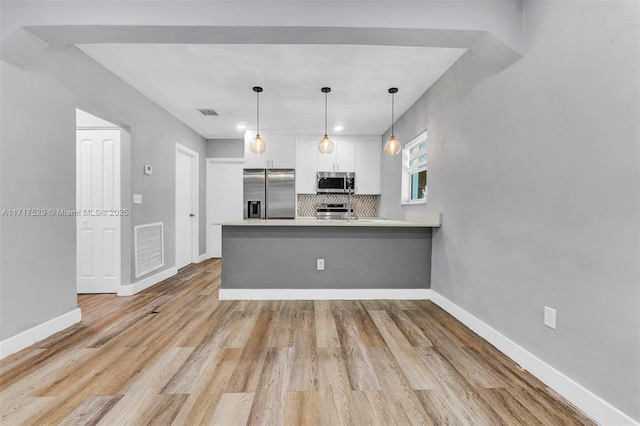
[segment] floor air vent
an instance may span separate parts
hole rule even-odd
[[[164,266],[163,228],[163,222],[135,226],[135,279]]]

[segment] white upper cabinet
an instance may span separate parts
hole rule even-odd
[[[355,140],[347,137],[342,138],[333,138],[334,146],[334,150],[329,154],[323,154],[318,151],[317,156],[317,170],[323,172],[355,172],[356,162],[356,151]]]
[[[296,192],[306,194],[315,194],[317,191],[317,155],[321,155],[318,151],[318,141],[311,139],[297,139],[296,154],[297,158],[296,165]]]
[[[343,138],[339,138],[337,142],[336,148],[337,152],[336,171],[343,172],[356,172],[356,145],[355,140],[351,139]]]
[[[331,172],[336,171],[335,169],[337,161],[337,155],[336,142],[334,139],[334,149],[331,153],[327,154],[320,153],[317,147],[317,141],[316,144],[316,170],[319,172]]]
[[[333,139],[335,144],[333,152],[329,154],[323,154],[318,151],[318,143],[321,138],[313,139],[308,136],[303,136],[298,139],[296,148],[297,156],[296,171],[297,193],[315,194],[317,190],[317,172],[356,172],[356,194],[381,194],[381,160],[382,146],[379,137],[373,136],[358,137],[354,136],[347,136]]]
[[[279,134],[261,133],[262,138],[265,140],[266,146],[265,152],[261,154],[254,154],[250,149],[251,142],[255,136],[255,134],[247,132],[245,136],[244,152],[245,168],[296,168],[296,139],[295,135],[287,134]]]
[[[381,194],[381,162],[382,146],[379,138],[359,139],[355,141],[356,149],[356,194]]]

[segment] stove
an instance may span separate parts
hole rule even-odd
[[[348,207],[346,203],[319,203],[316,208],[317,215],[317,219],[322,220],[347,220],[348,216]],[[353,207],[350,212],[353,216]]]

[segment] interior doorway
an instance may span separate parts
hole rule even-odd
[[[121,169],[120,164],[121,130],[118,126],[77,109],[76,120],[76,224],[77,293],[116,293],[121,283]]]
[[[196,214],[199,210],[198,189],[198,153],[181,145],[176,144],[176,219],[175,232],[176,238],[175,251],[176,267],[180,268],[198,261],[199,253],[199,220]]]

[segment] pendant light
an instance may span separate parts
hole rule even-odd
[[[252,88],[255,93],[256,91],[257,101],[257,131],[256,135],[254,139],[250,145],[250,150],[255,154],[261,154],[265,152],[266,148],[266,144],[260,135],[259,130],[259,95],[263,90],[263,88],[257,86]]]
[[[392,95],[392,115],[391,132],[391,136],[389,140],[385,143],[384,150],[385,153],[390,156],[394,156],[398,154],[401,149],[400,142],[395,138],[394,133],[394,97],[398,90],[397,88],[391,88],[387,91]]]
[[[329,138],[327,132],[327,95],[332,89],[328,87],[324,87],[320,90],[325,94],[325,129],[324,136],[319,143],[318,146],[320,153],[324,154],[328,154],[332,152],[334,148],[334,144]]]

